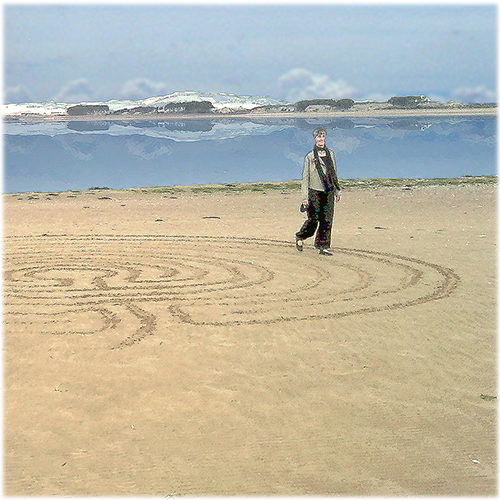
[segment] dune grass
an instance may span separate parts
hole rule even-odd
[[[393,178],[349,179],[342,179],[339,181],[343,190],[362,189],[393,188],[410,189],[431,186],[462,185],[472,185],[497,184],[497,176],[489,175],[483,176],[464,176],[457,178],[427,178],[423,179]],[[300,180],[291,180],[293,181],[270,182],[229,183],[223,184],[213,184],[186,186],[154,187],[133,189],[136,191],[151,193],[177,194],[189,192],[195,194],[258,192],[273,191],[288,192],[299,191],[301,186]]]
[[[143,194],[160,194],[174,196],[184,194],[200,194],[233,193],[278,191],[285,193],[300,191],[301,180],[291,180],[276,182],[261,182],[210,184],[183,186],[160,186],[114,189],[106,187],[92,187],[87,190],[69,190],[64,192],[71,196],[84,193],[97,195],[105,193],[107,194],[123,192],[129,192]],[[422,179],[402,178],[339,179],[343,191],[362,189],[396,188],[404,190],[434,186],[461,186],[484,185],[497,185],[497,175],[471,176],[465,175],[457,178],[426,178]],[[10,193],[9,195],[16,196],[20,194],[37,195],[44,194],[48,197],[55,196],[62,192],[53,191],[44,193],[39,191],[27,193]]]

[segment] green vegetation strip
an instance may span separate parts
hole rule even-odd
[[[488,401],[493,401],[497,399],[497,397],[495,396],[481,394],[480,397],[482,399]]]
[[[341,180],[340,182],[343,189],[376,188],[384,187],[408,189],[431,186],[465,185],[469,186],[472,185],[493,184],[497,184],[497,176],[490,175],[480,176],[470,176],[466,175],[458,178],[431,178],[415,179],[393,178],[354,179],[349,179]]]
[[[299,191],[301,186],[300,179],[290,181],[212,184],[185,186],[161,186],[138,188],[127,188],[115,190],[107,187],[93,187],[85,191],[69,190],[65,192],[72,196],[79,194],[98,194],[104,190],[107,194],[113,193],[128,192],[143,194],[161,194],[173,196],[183,194],[202,194],[256,192],[278,191],[285,193]],[[354,179],[341,179],[340,183],[343,191],[362,189],[396,188],[404,190],[411,190],[417,188],[437,186],[464,186],[497,185],[497,175],[473,176],[464,175],[458,178],[428,178],[424,179],[390,178]],[[17,196],[21,194],[44,194],[48,196],[58,196],[57,192],[45,193],[37,192],[29,193],[13,193],[9,196]]]
[[[495,185],[497,181],[497,176],[463,176],[458,178],[407,179],[403,178],[345,179],[341,179],[340,183],[343,190],[389,188],[411,189],[420,187],[456,185],[482,185],[486,184]],[[299,191],[301,186],[300,179],[291,181],[214,184],[188,186],[156,187],[130,189],[124,191],[137,191],[143,193],[154,193],[173,194],[190,193],[197,194],[255,192],[277,191],[286,192]]]

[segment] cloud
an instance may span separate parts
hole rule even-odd
[[[351,154],[363,145],[362,140],[358,137],[349,135],[344,132],[336,135],[331,139],[331,145],[332,149],[336,152],[342,152],[346,153]]]
[[[298,153],[298,152],[293,151],[289,148],[287,148],[285,152],[285,157],[290,160],[294,164],[299,166],[303,166],[302,165],[304,161],[304,156],[303,152]]]
[[[130,80],[123,85],[121,93],[123,99],[139,100],[166,94],[167,90],[165,84],[158,82],[154,82],[145,78],[136,78],[138,79]]]
[[[10,135],[4,135],[4,143],[8,151],[15,154],[19,154],[26,155],[31,154],[37,141],[29,140],[25,140],[25,138],[20,136]]]
[[[164,144],[154,138],[139,138],[141,139],[131,138],[125,142],[126,147],[130,154],[146,160],[153,160],[163,155],[171,155],[173,151],[172,146]]]
[[[454,100],[461,102],[482,102],[489,103],[497,101],[497,97],[496,92],[489,89],[485,85],[480,85],[475,87],[462,87],[455,90],[452,95]]]
[[[93,160],[98,146],[98,141],[95,137],[80,135],[65,134],[60,136],[56,136],[55,138],[63,147],[67,151],[75,158],[79,160],[86,161]]]
[[[30,91],[22,85],[19,85],[15,87],[6,88],[4,92],[4,103],[8,104],[12,104],[27,103],[34,102],[34,98]]]
[[[87,79],[83,78],[79,78],[70,82],[61,89],[54,99],[56,102],[63,103],[79,103],[92,100],[93,92],[89,84]]]
[[[347,98],[352,98],[358,91],[344,80],[332,80],[326,75],[318,74],[302,68],[297,68],[291,70],[280,77],[278,82],[282,94],[287,102],[295,102],[306,99],[323,98],[330,98],[334,99]]]

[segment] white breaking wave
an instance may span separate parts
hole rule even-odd
[[[233,94],[219,93],[209,93],[191,91],[177,92],[163,96],[151,97],[140,100],[114,100],[102,102],[83,102],[79,104],[88,105],[108,105],[110,112],[139,107],[156,107],[160,108],[169,104],[184,102],[198,102],[207,101],[211,103],[216,110],[228,109],[233,111],[238,110],[249,110],[257,107],[275,105],[286,105],[287,103],[265,96],[238,96]],[[37,114],[46,115],[55,115],[66,114],[67,109],[77,104],[59,103],[51,101],[46,103],[31,103],[11,104],[3,105],[2,108],[3,115]]]

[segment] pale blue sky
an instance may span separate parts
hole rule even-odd
[[[386,100],[395,95],[426,95],[438,101],[496,102],[497,5],[433,4],[340,5],[334,4],[281,4],[271,5],[207,4],[182,6],[171,4],[118,4],[4,5],[4,103],[55,101],[61,102],[102,101],[127,98],[138,99],[181,91],[221,92],[242,95],[265,95],[290,102],[318,97]]]

